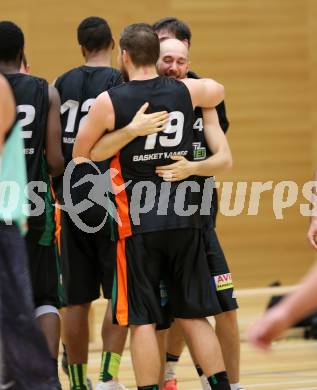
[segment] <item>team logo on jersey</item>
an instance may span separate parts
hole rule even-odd
[[[201,146],[201,142],[195,142],[191,145],[193,145],[193,156],[194,160],[202,160],[206,158],[206,148]]]
[[[231,273],[226,273],[228,274],[225,274],[214,276],[214,279],[217,292],[218,291],[220,291],[232,288],[234,287],[232,279]]]
[[[168,302],[168,298],[167,289],[164,280],[161,280],[160,283],[160,290],[161,306],[164,307]]]

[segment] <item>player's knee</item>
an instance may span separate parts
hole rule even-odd
[[[237,311],[235,310],[229,310],[215,316],[216,324],[219,324],[217,325],[224,323],[229,324],[232,326],[237,326]]]

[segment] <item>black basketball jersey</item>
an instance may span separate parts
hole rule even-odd
[[[225,134],[227,132],[229,127],[229,122],[226,113],[225,102],[223,101],[218,105],[217,104],[216,108],[219,120],[220,126],[222,129]],[[200,77],[195,73],[191,71],[189,71],[187,75],[188,79],[189,78],[199,79]],[[195,111],[196,118],[197,120],[198,115],[201,115],[201,112],[200,114],[198,110],[196,113]]]
[[[199,205],[200,197],[200,190],[196,187],[191,191],[186,184],[192,187],[194,181],[180,182],[165,182],[154,172],[157,166],[173,163],[171,155],[182,155],[192,161],[193,125],[193,109],[190,94],[186,86],[182,82],[164,77],[158,77],[153,79],[140,81],[134,80],[108,91],[114,108],[115,116],[115,128],[120,129],[128,124],[142,104],[149,102],[149,113],[164,110],[168,111],[170,115],[170,121],[164,132],[142,137],[138,137],[123,148],[111,161],[111,167],[116,169],[120,172],[113,180],[115,185],[128,184],[125,190],[116,195],[117,208],[121,223],[118,227],[120,237],[124,238],[132,234],[170,229],[201,226],[201,220],[199,214],[199,206],[195,212],[188,212],[190,205]],[[139,208],[147,211],[139,213]],[[186,210],[185,214],[179,209]]]
[[[195,160],[203,159],[207,158],[212,155],[212,153],[209,148],[204,135],[203,118],[202,110],[200,107],[196,107],[194,114],[195,116],[193,128],[194,132],[194,136],[193,151]],[[204,225],[211,226],[211,225],[215,226],[218,209],[218,194],[216,188],[214,188],[213,191],[211,210],[212,219],[207,216],[203,216]],[[228,130],[229,126],[229,122],[226,113],[225,103],[224,101],[215,107],[217,112],[218,117],[220,126],[225,134]],[[198,75],[191,71],[186,75],[190,78],[200,79]],[[205,177],[198,177],[199,182],[202,186]]]
[[[14,95],[17,108],[17,118],[22,129],[22,136],[25,146],[24,151],[26,159],[28,182],[41,182],[40,187],[32,187],[32,194],[29,193],[32,208],[32,203],[33,193],[42,198],[45,205],[45,211],[39,215],[30,217],[28,221],[29,226],[44,229],[46,224],[51,224],[51,220],[48,216],[48,206],[52,206],[47,203],[47,198],[50,194],[50,190],[46,160],[45,159],[45,146],[48,112],[49,106],[48,85],[47,81],[41,78],[25,74],[18,73],[16,74],[9,74],[5,75],[11,85]],[[51,226],[49,230],[54,229]]]
[[[84,122],[90,107],[99,94],[113,87],[122,83],[122,77],[119,71],[110,67],[92,67],[84,65],[73,69],[65,73],[56,80],[55,85],[59,93],[61,101],[62,145],[63,153],[65,160],[65,164],[72,160],[72,152],[77,132]]]

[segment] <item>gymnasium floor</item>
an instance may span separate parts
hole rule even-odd
[[[284,337],[273,345],[272,352],[266,353],[255,351],[250,345],[245,342],[245,331],[252,322],[263,310],[270,295],[279,291],[284,292],[290,290],[289,288],[279,289],[273,289],[237,290],[240,307],[239,314],[239,323],[242,341],[241,348],[241,382],[247,390],[289,390],[293,389],[300,390],[317,390],[317,340],[304,340],[302,337],[303,329],[290,330]],[[98,336],[105,305],[104,301],[100,300],[94,303],[91,319],[92,329],[88,373],[94,384],[98,379],[101,352],[101,343]],[[177,371],[179,382],[178,390],[201,390],[200,383],[192,364],[188,351],[186,349],[181,358]],[[123,356],[120,371],[120,381],[129,389],[136,389],[129,350],[127,346]],[[65,375],[61,373],[63,389],[69,389]]]

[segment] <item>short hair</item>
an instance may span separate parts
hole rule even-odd
[[[191,31],[188,25],[184,22],[174,17],[166,17],[159,20],[152,25],[152,27],[157,33],[157,31],[166,30],[174,34],[176,39],[181,40],[187,40],[190,45],[191,41],[191,37],[192,37]]]
[[[137,24],[132,24],[124,29],[121,35],[120,42],[120,46],[121,50],[126,50],[129,54],[134,65],[138,67],[141,66],[151,65],[155,65],[159,58],[160,52],[160,45],[159,40],[157,35],[149,24],[143,23],[139,23]]]
[[[24,44],[24,35],[21,29],[14,23],[10,21],[0,21],[0,60],[5,61],[13,61],[18,59],[18,55],[23,52]]]
[[[98,17],[86,17],[79,25],[77,31],[77,35],[78,43],[89,51],[98,51],[103,49],[107,49],[113,41],[112,34],[111,30],[106,20],[102,18]]]

